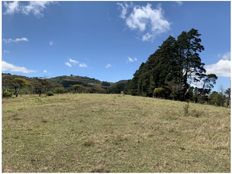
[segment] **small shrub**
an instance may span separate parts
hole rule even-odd
[[[169,97],[171,92],[170,89],[161,87],[157,87],[159,88],[155,88],[153,92],[153,95],[154,97],[167,98]]]
[[[85,142],[84,143],[83,145],[87,147],[93,146],[95,143],[93,140],[89,140]]]
[[[13,121],[18,121],[22,119],[18,117],[15,117],[11,119],[15,120]]]
[[[49,122],[48,121],[44,119],[40,122],[45,123]]]
[[[13,93],[12,92],[8,90],[4,90],[3,93],[3,97],[8,98],[8,97],[12,97]]]
[[[53,96],[55,94],[51,91],[49,91],[45,94],[48,96]]]

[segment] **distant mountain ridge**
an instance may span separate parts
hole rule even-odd
[[[123,85],[129,81],[127,80],[122,80],[114,83],[112,82],[102,81],[97,79],[84,76],[70,75],[71,76],[65,75],[48,78],[38,77],[29,77],[20,75],[16,75],[8,73],[2,73],[2,85],[3,89],[14,89],[15,83],[15,79],[22,79],[27,83],[21,88],[21,93],[33,93],[34,89],[32,88],[37,88],[39,84],[37,84],[42,82],[42,81],[46,82],[46,90],[51,90],[56,93],[57,91],[64,92],[78,92],[97,93],[118,93],[122,92],[118,90],[123,90],[124,90],[125,85]]]

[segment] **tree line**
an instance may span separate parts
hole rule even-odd
[[[229,93],[224,94],[215,92],[209,97],[212,89],[216,83],[217,77],[215,74],[207,74],[206,70],[202,61],[200,57],[200,53],[205,49],[201,42],[200,34],[197,29],[192,29],[188,31],[184,31],[176,38],[169,36],[162,44],[153,54],[149,56],[147,61],[141,64],[139,68],[135,73],[127,88],[127,91],[129,94],[142,96],[155,97],[184,101],[205,102],[210,103],[209,99],[213,97],[214,99],[216,94],[225,96]]]

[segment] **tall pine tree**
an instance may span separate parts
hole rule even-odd
[[[204,75],[206,71],[204,68],[204,63],[201,62],[201,57],[200,59],[199,53],[203,51],[204,49],[203,45],[201,45],[201,41],[200,36],[201,36],[196,29],[192,29],[188,32],[183,32],[179,35],[177,39],[178,51],[180,62],[182,66],[183,78],[183,95],[184,93],[183,99],[185,99],[186,95],[187,92],[192,82],[200,81],[203,77],[203,73]]]
[[[198,82],[202,81],[208,83],[207,78],[206,71],[204,68],[204,63],[202,62],[199,54],[205,49],[201,43],[200,35],[197,29],[192,29],[187,32],[183,32],[177,37],[177,41],[173,36],[169,36],[162,44],[153,54],[149,56],[148,60],[144,63],[142,63],[138,70],[135,73],[133,78],[130,82],[129,87],[129,92],[134,95],[153,96],[153,92],[155,88],[161,88],[166,91],[165,96],[171,98],[179,100],[186,100],[188,96],[192,95],[187,95],[191,85],[194,82]],[[210,77],[215,77],[214,75],[210,75]],[[209,78],[211,79],[217,79],[215,78]]]

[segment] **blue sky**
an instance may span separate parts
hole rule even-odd
[[[153,53],[169,35],[177,36],[184,30],[189,30],[196,27],[202,35],[202,43],[205,47],[205,51],[200,54],[208,72],[215,73],[219,76],[215,90],[220,89],[222,85],[225,88],[230,87],[230,2],[182,2],[177,2],[80,2],[3,2],[3,31],[2,35],[3,39],[3,71],[15,74],[30,76],[48,77],[62,75],[68,75],[72,74],[76,75],[92,77],[101,80],[115,82],[119,80],[132,78],[134,73],[142,62],[146,61],[149,55]]]

